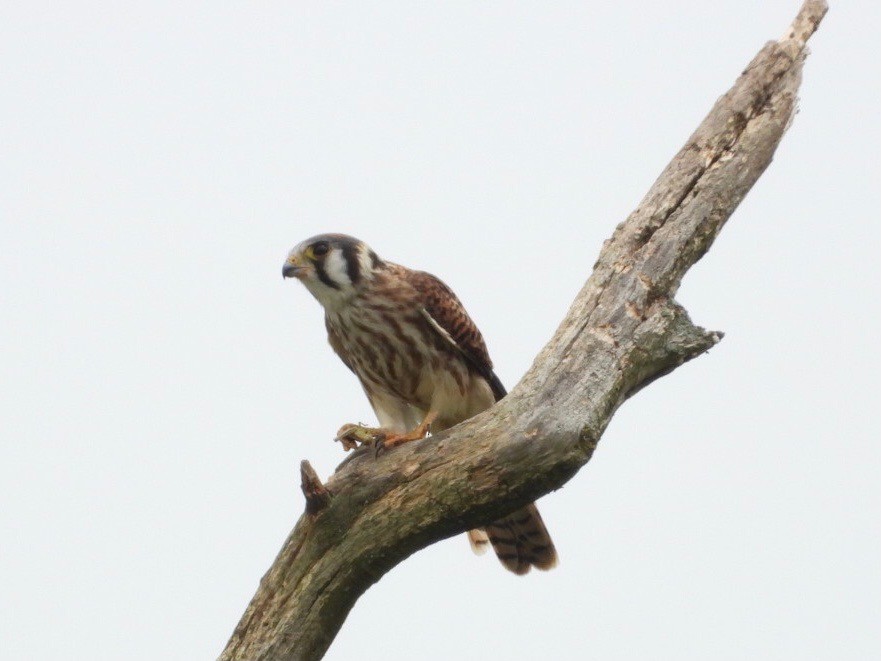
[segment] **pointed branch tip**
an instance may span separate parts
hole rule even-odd
[[[793,42],[798,51],[802,49],[807,41],[817,29],[820,23],[828,10],[828,3],[824,0],[805,0],[798,14],[781,40],[781,42]]]
[[[328,505],[330,501],[330,493],[323,484],[312,466],[307,460],[303,460],[300,465],[301,479],[301,487],[306,500],[306,506],[305,510],[307,514],[314,515],[318,513]]]

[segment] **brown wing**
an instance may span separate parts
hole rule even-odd
[[[420,294],[424,315],[436,331],[459,351],[472,367],[488,381],[497,401],[506,395],[506,391],[492,368],[492,363],[482,336],[457,297],[443,282],[428,273],[406,271],[411,283]],[[480,529],[469,531],[469,538],[475,551],[479,553],[490,543],[499,559],[506,568],[517,574],[526,574],[532,566],[542,569],[550,569],[557,564],[556,550],[538,511],[534,503]]]
[[[424,314],[434,328],[459,351],[472,367],[487,380],[497,401],[506,395],[506,390],[493,370],[493,365],[484,341],[480,332],[453,291],[439,279],[429,273],[408,270],[408,276],[411,283],[421,295]]]

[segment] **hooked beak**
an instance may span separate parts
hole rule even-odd
[[[282,272],[283,278],[300,277],[304,272],[306,268],[294,264],[286,263],[283,267]]]
[[[295,254],[288,257],[283,266],[282,271],[283,278],[302,278],[307,274],[308,268],[300,256]]]

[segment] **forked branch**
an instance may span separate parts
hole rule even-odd
[[[403,446],[374,459],[372,453],[354,455],[323,485],[306,461],[301,469],[308,508],[286,541],[221,655],[221,660],[316,660],[322,657],[358,597],[396,564],[428,544],[493,520],[563,485],[588,461],[611,417],[623,401],[648,383],[711,348],[722,336],[695,326],[673,298],[686,271],[706,253],[719,231],[768,164],[794,113],[807,42],[827,10],[825,1],[807,0],[783,40],[767,44],[689,138],[634,211],[605,244],[590,277],[555,334],[516,388],[494,408],[441,434]]]

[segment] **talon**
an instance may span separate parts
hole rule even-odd
[[[382,428],[373,428],[358,424],[345,424],[339,429],[334,440],[341,442],[345,451],[349,451],[365,447],[373,447],[375,459],[380,453],[407,442],[424,438],[430,433],[432,423],[436,417],[436,413],[430,412],[417,427],[406,433],[394,433]]]
[[[386,431],[380,428],[372,428],[357,424],[353,424],[349,423],[341,427],[338,431],[334,440],[341,442],[345,451],[357,449],[363,447],[375,446],[384,442],[388,435]]]

